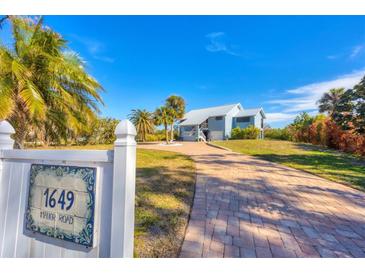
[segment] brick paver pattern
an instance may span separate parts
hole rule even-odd
[[[188,154],[195,160],[197,168],[197,176],[196,189],[192,211],[181,251],[180,257],[269,257],[284,258],[291,257],[365,257],[365,193],[337,183],[332,182],[304,172],[273,163],[211,147],[203,143],[184,143],[180,146],[145,145],[139,147],[146,148],[168,150]]]

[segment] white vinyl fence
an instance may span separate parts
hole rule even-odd
[[[13,141],[10,136],[15,131],[7,121],[0,121],[0,257],[116,257],[133,257],[134,215],[136,159],[135,127],[127,120],[123,120],[118,125],[115,132],[117,137],[113,150],[23,150],[13,149]],[[90,168],[95,171],[95,187],[93,191],[94,205],[92,219],[93,223],[92,232],[93,239],[92,246],[84,246],[64,240],[63,236],[58,238],[28,231],[26,226],[28,209],[29,205],[31,166],[39,166],[68,167],[77,167]],[[32,203],[44,204],[44,199],[49,199],[35,196]],[[58,201],[64,207],[65,189]],[[70,207],[74,202],[74,193],[68,196]],[[53,182],[49,181],[43,183],[50,184]],[[83,203],[78,201],[80,207]]]

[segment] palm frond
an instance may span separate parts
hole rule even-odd
[[[30,81],[26,81],[26,85],[25,87],[19,94],[26,106],[32,116],[37,116],[44,117],[45,113],[45,103],[37,87]]]
[[[10,116],[14,109],[15,104],[12,95],[12,91],[10,87],[5,85],[2,85],[0,82],[0,120],[5,120],[6,118]]]

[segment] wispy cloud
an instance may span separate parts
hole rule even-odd
[[[359,46],[355,46],[352,50],[349,57],[352,59],[356,57],[363,51],[364,47],[364,45],[357,45]]]
[[[288,90],[283,94],[286,96],[292,96],[289,98],[271,100],[267,103],[279,105],[283,107],[283,113],[299,112],[304,111],[310,111],[317,110],[318,107],[317,102],[323,94],[333,88],[351,88],[360,81],[365,74],[365,69],[341,76],[340,76],[332,80],[314,83],[306,85],[296,88]]]
[[[353,59],[357,57],[364,52],[365,48],[365,45],[363,44],[359,44],[361,45],[357,45],[341,53],[329,55],[325,57],[330,60],[341,59]]]
[[[105,50],[106,52],[106,48],[105,44],[99,41],[87,37],[83,37],[76,35],[71,35],[73,39],[80,43],[81,44],[86,48],[88,52],[94,59],[105,62],[112,63],[116,60],[115,59],[104,55]]]
[[[209,89],[208,88],[208,86],[203,84],[204,85],[198,85],[198,89],[203,90]]]
[[[206,35],[207,36],[205,37],[209,39],[209,44],[205,47],[207,51],[215,53],[220,52],[235,56],[241,56],[237,52],[233,51],[232,46],[226,42],[226,36],[224,32],[213,32]]]
[[[268,123],[283,122],[289,121],[294,119],[297,114],[296,113],[292,114],[276,112],[277,113],[266,113],[267,120],[266,118],[266,120]]]
[[[97,60],[103,61],[109,63],[114,63],[115,59],[107,56],[103,56],[93,55],[93,58]]]

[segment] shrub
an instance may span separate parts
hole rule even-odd
[[[326,117],[322,115],[317,115],[314,119],[312,123],[309,127],[309,142],[313,144],[325,146],[327,145],[327,138],[326,121]]]
[[[349,153],[352,153],[358,155],[365,156],[365,136],[357,134],[354,130],[342,130],[340,126],[335,123],[330,117],[326,117],[322,115],[317,115],[319,116],[314,117],[311,123],[308,128],[308,141],[304,138],[298,138],[298,136],[302,137],[304,136],[297,132],[294,133],[295,141],[303,141],[322,146],[327,147]]]
[[[259,135],[260,131],[259,129],[251,125],[251,126],[242,129],[238,127],[232,129],[231,134],[231,139],[257,139]]]
[[[292,124],[283,129],[265,129],[265,138],[287,140],[299,142],[305,142],[330,148],[358,155],[365,156],[365,135],[359,134],[354,129],[346,130],[342,130],[341,125],[337,125],[333,119],[322,114],[312,117],[305,113],[298,115]]]
[[[313,122],[314,118],[309,115],[308,113],[304,112],[303,112],[297,116],[294,120],[294,121],[288,128],[291,133],[293,140],[299,142],[310,142],[309,131],[310,126]]]
[[[279,129],[281,128],[267,128],[269,129],[265,129],[264,136],[265,134],[265,138],[271,139],[282,140],[292,140],[292,138],[289,129],[287,128]]]
[[[146,137],[146,142],[151,142],[164,141],[165,139],[165,134],[163,133],[155,133],[153,134],[147,134]]]
[[[237,128],[232,129],[231,134],[231,139],[243,139],[242,136],[242,132],[240,128],[239,127],[235,127]]]
[[[242,129],[242,138],[245,139],[257,139],[259,137],[260,131],[259,129],[251,125],[252,126],[250,126],[246,128]]]
[[[116,137],[114,133],[115,129],[119,122],[119,120],[111,118],[100,118],[96,120],[92,126],[92,131],[90,135],[86,136],[81,136],[78,138],[79,142],[82,142],[90,144],[111,144],[115,141]]]
[[[337,149],[341,148],[340,147],[340,141],[342,133],[342,131],[339,126],[337,126],[333,120],[329,119],[328,118],[325,122],[326,134],[326,146],[330,148]]]

